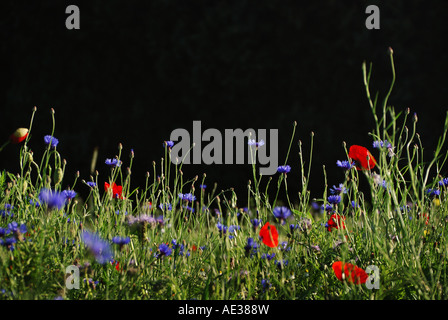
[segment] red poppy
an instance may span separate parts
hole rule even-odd
[[[259,235],[265,245],[266,245],[273,248],[278,246],[278,233],[275,226],[274,225],[270,225],[269,222],[265,222],[267,223],[260,229]]]
[[[360,146],[356,145],[354,145],[350,147],[349,152],[349,158],[355,161],[355,165],[357,170],[367,170],[372,169],[374,168],[376,164],[376,160],[368,150],[367,148]]]
[[[24,128],[18,128],[14,133],[10,135],[10,140],[13,144],[17,144],[23,141],[27,138],[28,134],[28,129]]]
[[[193,252],[197,251],[197,249],[196,245],[192,245],[192,250]]]
[[[112,187],[109,183],[105,182],[104,187],[104,188],[107,193],[109,189],[111,189],[113,194],[114,199],[115,198],[118,198],[123,199],[122,194],[122,186],[117,185],[114,183],[112,183]]]
[[[424,219],[426,216],[426,220],[425,224],[428,225],[429,221],[429,215],[425,213],[423,213],[422,216]]]
[[[331,232],[333,228],[338,229],[339,227],[343,227],[341,228],[345,229],[345,222],[344,224],[345,217],[336,214],[332,214],[334,215],[331,215],[326,225],[327,229]]]
[[[355,265],[349,263],[345,263],[340,261],[337,261],[333,263],[332,267],[337,278],[341,281],[346,280],[350,283],[359,284],[363,284],[367,281],[368,275],[362,268],[360,268]],[[342,269],[344,269],[344,273],[342,273]]]

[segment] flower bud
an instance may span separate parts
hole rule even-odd
[[[23,141],[27,138],[28,134],[28,129],[26,128],[18,128],[12,135],[11,133],[10,139],[13,144],[17,144]]]

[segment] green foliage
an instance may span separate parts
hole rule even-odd
[[[145,187],[131,189],[133,152],[128,160],[122,158],[123,146],[119,145],[117,158],[124,165],[111,168],[107,177],[97,174],[90,179],[96,186],[89,186],[85,180],[78,181],[78,175],[70,184],[72,190],[90,190],[87,197],[68,200],[62,209],[51,208],[38,197],[43,188],[61,191],[68,179],[64,176],[65,164],[56,148],[47,147],[38,165],[25,141],[20,150],[20,173],[14,174],[3,172],[0,176],[0,206],[4,215],[0,217],[0,225],[5,231],[14,221],[28,229],[13,233],[16,238],[13,249],[4,242],[12,235],[1,235],[0,258],[0,299],[53,299],[58,296],[68,299],[385,299],[447,299],[447,212],[448,206],[446,186],[437,184],[447,156],[441,153],[448,127],[448,118],[433,159],[423,160],[422,148],[416,128],[417,118],[409,119],[409,111],[398,114],[387,103],[394,81],[381,106],[377,106],[378,94],[372,102],[369,91],[370,75],[364,63],[365,87],[376,125],[371,135],[374,140],[390,141],[391,148],[379,148],[375,169],[361,171],[347,170],[342,184],[347,191],[340,193],[341,201],[333,205],[332,212],[343,217],[344,227],[328,230],[326,224],[330,217],[326,212],[311,207],[308,185],[312,158],[312,147],[308,161],[304,160],[302,145],[299,141],[299,163],[292,168],[301,172],[300,191],[297,195],[289,195],[287,173],[269,178],[259,176],[253,164],[253,181],[248,182],[247,195],[238,197],[233,189],[217,191],[217,186],[203,190],[197,185],[206,183],[206,176],[185,180],[181,165],[173,165],[169,148],[165,147],[165,156],[159,165],[154,162],[152,175],[147,175]],[[380,271],[380,289],[369,289],[364,285],[338,280],[332,268],[335,260],[354,264],[363,269],[376,265]],[[124,246],[112,245],[113,261],[100,264],[81,240],[84,230],[95,232],[111,243],[114,236],[129,237],[130,242]],[[279,232],[279,247],[270,248],[258,240],[260,226],[253,227],[251,220],[257,218],[275,225]],[[80,272],[80,288],[68,290],[66,267],[76,265]],[[292,218],[284,225],[273,216],[273,209],[281,204],[291,208]],[[105,182],[122,186],[121,196],[102,189]],[[170,255],[160,256],[159,244],[167,243],[172,250]],[[179,193],[192,193],[198,198],[192,202],[180,199]],[[245,250],[249,237],[259,244],[258,250]],[[327,205],[328,191],[326,187],[320,199],[313,199],[321,205]],[[278,192],[286,192],[287,204],[278,202]],[[295,137],[295,125],[285,161],[286,165]],[[368,180],[369,190],[362,190],[359,183]],[[429,195],[427,188],[440,190],[439,195]],[[274,188],[277,196],[273,199],[269,198],[269,188]],[[217,228],[218,222],[228,228],[225,233]],[[365,200],[365,192],[371,193],[371,202]],[[266,254],[276,254],[273,259],[264,258]],[[289,224],[299,225],[292,230]],[[392,52],[390,64],[394,67]]]

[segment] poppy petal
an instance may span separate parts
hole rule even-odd
[[[376,166],[376,161],[372,154],[371,154],[367,148],[357,145],[352,145],[349,150],[349,158],[355,161],[355,165],[357,170],[367,170],[372,169]]]
[[[338,280],[342,281],[342,263],[341,261],[337,261],[333,263],[332,267],[336,276],[338,279]]]
[[[271,247],[277,247],[278,245],[278,233],[274,225],[270,225],[269,222],[265,222],[267,223],[260,229],[259,235],[261,238],[263,243],[268,246]]]

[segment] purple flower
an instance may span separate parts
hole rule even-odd
[[[184,194],[180,193],[178,195],[180,199],[185,200],[192,202],[195,200],[196,200],[196,198],[193,194],[189,193]]]
[[[216,225],[220,233],[225,234],[227,231],[227,226],[223,225],[222,223],[218,222],[217,225]]]
[[[199,187],[202,189],[206,189],[207,187],[208,186],[204,184],[200,184]]]
[[[280,220],[283,225],[284,223],[284,221],[291,216],[292,212],[286,207],[282,206],[280,207],[276,207],[273,209],[273,213],[276,218]]]
[[[101,264],[108,262],[113,259],[113,254],[110,245],[108,241],[102,239],[98,234],[91,232],[87,231],[83,231],[81,238],[84,243],[89,250],[94,256],[97,262]]]
[[[44,141],[47,145],[51,145],[51,147],[55,147],[57,146],[59,142],[58,139],[50,135],[46,135],[45,137],[44,135]]]
[[[172,148],[174,146],[174,142],[172,141],[164,141],[163,147],[164,145],[164,147],[167,146],[168,148]]]
[[[0,245],[6,247],[12,251],[14,251],[14,243],[16,243],[16,238],[14,237],[10,237],[5,239],[0,239]]]
[[[285,173],[285,174],[290,172],[291,168],[289,165],[285,165],[283,166],[279,166],[277,170],[280,173]]]
[[[105,160],[105,164],[111,167],[112,168],[114,168],[118,166],[118,167],[121,166],[122,163],[123,162],[115,158],[113,159],[109,159],[109,158]]]
[[[159,208],[162,210],[171,211],[172,209],[172,205],[168,203],[166,204],[159,204]]]
[[[277,267],[281,269],[283,267],[288,265],[289,261],[288,260],[284,260],[280,261],[276,260],[275,261],[274,263],[278,266]]]
[[[345,160],[343,161],[337,160],[336,163],[337,166],[345,170],[348,170],[354,167],[355,163],[354,162],[350,163],[349,161]]]
[[[328,198],[328,202],[331,204],[339,204],[341,200],[341,197],[338,195],[330,195]]]
[[[427,189],[426,192],[429,196],[436,196],[440,195],[440,190],[434,189]]]
[[[329,212],[333,211],[333,206],[330,204],[325,204],[327,205],[322,205],[321,208],[321,210]]]
[[[10,234],[11,233],[16,235],[21,234],[23,234],[27,232],[27,228],[25,224],[21,224],[20,227],[17,222],[13,221],[14,222],[9,223],[6,230],[6,234]]]
[[[194,213],[195,211],[195,209],[194,208],[187,205],[186,205],[182,207],[186,209],[186,210]]]
[[[373,148],[381,149],[382,148],[393,149],[392,145],[386,140],[383,141],[379,140],[373,142]]]
[[[275,256],[276,255],[275,253],[269,254],[263,253],[265,254],[262,254],[261,258],[263,259],[267,259],[268,261],[272,260]]]
[[[439,180],[439,185],[442,186],[448,187],[448,178],[443,178],[440,182]]]
[[[334,184],[332,188],[330,188],[330,193],[333,194],[338,194],[345,193],[343,194],[347,193],[347,190],[341,182],[337,188]]]
[[[254,229],[256,229],[262,222],[262,220],[260,219],[252,219],[251,222]]]
[[[265,143],[263,139],[262,139],[258,142],[255,141],[255,139],[249,139],[248,141],[248,145],[253,146],[255,146],[257,148],[263,146]]]
[[[64,196],[65,196],[66,200],[70,200],[74,198],[75,197],[77,193],[73,190],[66,190],[62,191],[62,192]]]
[[[351,206],[354,208],[360,207],[359,204],[354,201],[351,201]]]
[[[269,281],[270,280],[264,279],[262,279],[261,282],[263,288],[263,292],[264,291],[269,288],[271,287],[271,285]]]
[[[88,181],[90,182],[86,182],[87,185],[92,188],[96,187],[96,183],[94,182]]]
[[[168,256],[172,253],[172,249],[166,244],[163,243],[159,245],[158,250],[159,250],[159,254],[156,256],[159,258],[163,256]]]
[[[66,199],[65,195],[60,192],[47,189],[43,188],[40,192],[38,198],[39,196],[39,202],[42,203],[46,204],[50,209],[56,208],[60,210],[64,207],[66,200]]]
[[[112,242],[115,244],[119,245],[121,247],[129,243],[130,241],[130,237],[122,237],[116,236],[112,238]]]
[[[247,253],[251,252],[251,254],[256,254],[257,250],[259,246],[255,241],[253,238],[249,238],[248,237],[246,246],[244,248],[246,252]]]

